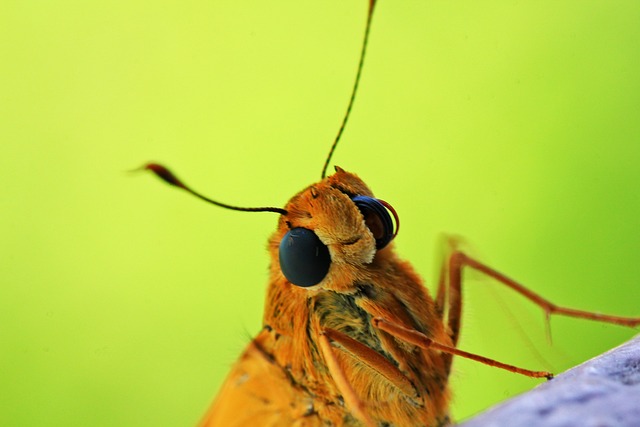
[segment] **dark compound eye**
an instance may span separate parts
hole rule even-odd
[[[279,250],[279,260],[281,270],[288,281],[297,286],[304,287],[308,287],[313,286],[320,282],[326,275],[331,264],[331,260],[328,248],[324,245],[313,231],[303,228],[293,228],[285,234],[280,243]]]
[[[395,212],[391,206],[385,202],[368,196],[356,196],[351,199],[360,210],[364,218],[365,223],[372,233],[376,241],[376,249],[383,249],[395,236],[399,227],[399,221]],[[390,215],[389,210],[393,213],[396,221],[396,228],[394,231],[394,225]]]

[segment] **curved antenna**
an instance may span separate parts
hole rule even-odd
[[[323,166],[321,177],[323,180],[326,175],[327,168],[347,123],[356,95],[362,71],[371,24],[373,12],[376,0],[369,0],[369,7],[363,42],[361,50],[359,63],[356,76],[348,106],[341,125]]]
[[[230,205],[213,200],[193,190],[177,178],[168,168],[156,163],[148,163],[140,168],[140,170],[148,170],[152,172],[161,179],[171,185],[180,188],[197,197],[205,201],[226,209],[249,212],[272,212],[284,215],[288,214],[286,209],[274,207],[241,207]]]

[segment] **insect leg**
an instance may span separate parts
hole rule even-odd
[[[462,305],[461,293],[462,283],[462,271],[465,266],[480,272],[498,281],[526,298],[543,309],[547,317],[554,314],[615,324],[631,327],[640,326],[640,318],[636,318],[608,315],[559,306],[555,304],[508,277],[458,250],[454,249],[448,259],[447,267],[448,287],[448,324],[450,329],[452,341],[455,346],[459,337]],[[451,365],[450,357],[446,364]]]
[[[476,260],[459,251],[455,251],[449,258],[449,283],[450,289],[449,324],[454,334],[454,343],[456,342],[460,321],[460,303],[456,302],[458,309],[454,311],[454,300],[459,299],[461,294],[461,270],[466,266],[481,272],[507,286],[542,308],[547,316],[556,314],[608,323],[617,324],[623,326],[634,327],[640,325],[640,318],[636,317],[627,317],[603,314],[575,309],[559,306],[546,299],[499,272]],[[452,312],[456,315],[452,318]]]
[[[435,301],[435,307],[437,312],[440,317],[444,319],[444,314],[446,302],[446,270],[445,265],[446,264],[442,263],[438,281],[438,286]]]
[[[379,317],[371,320],[375,327],[388,333],[399,339],[424,349],[431,349],[438,350],[449,355],[455,355],[474,360],[487,365],[507,370],[508,371],[530,377],[541,378],[541,377],[552,378],[552,374],[545,371],[534,371],[521,368],[497,361],[497,360],[471,353],[449,346],[441,344],[431,339],[422,333],[412,329],[407,328]]]
[[[345,402],[356,418],[363,422],[368,427],[376,427],[376,425],[368,414],[363,401],[357,396],[338,361],[326,332],[322,332],[319,337],[319,345],[326,362],[329,371],[338,388],[341,392]]]
[[[414,398],[418,397],[418,393],[411,382],[396,366],[391,363],[383,356],[369,347],[341,332],[327,327],[324,331],[325,335],[332,341],[338,343],[361,362],[365,364],[377,372],[405,394],[409,397]]]

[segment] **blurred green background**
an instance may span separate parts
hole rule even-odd
[[[324,157],[341,121],[354,75],[367,6],[365,0],[245,2],[231,1],[3,1],[0,5],[0,234],[0,425],[191,426],[200,418],[234,360],[260,325],[268,261],[264,245],[277,220],[274,214],[249,214],[220,210],[172,189],[148,175],[125,173],[150,159],[165,162],[188,183],[217,199],[240,205],[283,205],[293,193],[318,179]],[[401,214],[402,226],[396,248],[432,284],[437,271],[438,237],[442,232],[464,235],[475,255],[556,302],[580,308],[640,316],[640,166],[640,1],[380,1],[377,9],[359,99],[334,163],[357,173]],[[633,330],[570,319],[553,318],[553,346],[547,344],[541,312],[487,280],[476,278],[466,288],[462,348],[525,367],[561,371],[633,337]],[[454,416],[460,420],[539,382],[459,359],[452,380],[455,393]]]

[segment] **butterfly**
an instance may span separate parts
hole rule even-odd
[[[449,380],[454,355],[531,377],[552,377],[550,372],[528,370],[458,349],[462,308],[463,272],[468,269],[475,270],[498,281],[537,305],[548,315],[558,314],[634,327],[640,324],[640,319],[599,314],[557,306],[524,286],[462,251],[455,240],[450,241],[435,295],[431,295],[411,265],[396,254],[393,241],[400,229],[400,218],[391,203],[376,197],[366,183],[355,174],[338,167],[327,177],[327,170],[351,111],[362,70],[375,2],[371,0],[357,74],[343,123],[324,163],[320,181],[304,188],[283,207],[239,207],[213,200],[195,191],[161,164],[149,163],[144,167],[168,183],[213,204],[232,210],[279,214],[278,227],[267,243],[271,260],[262,329],[248,345],[232,368],[217,397],[201,422],[202,426],[440,426],[450,424],[449,406],[451,399]]]

